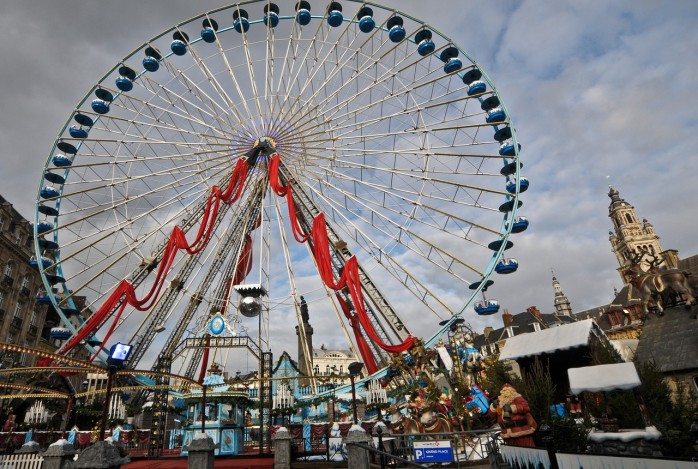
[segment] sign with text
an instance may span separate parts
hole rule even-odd
[[[413,445],[415,456],[415,462],[453,462],[453,454],[450,441],[446,440],[441,440],[439,441],[423,441],[421,442],[415,441]]]

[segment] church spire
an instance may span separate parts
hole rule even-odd
[[[552,283],[554,291],[554,298],[555,314],[559,316],[571,316],[572,312],[571,305],[569,300],[562,290],[560,283],[555,276],[554,272],[552,272]]]

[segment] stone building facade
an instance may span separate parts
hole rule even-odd
[[[58,324],[47,320],[47,306],[37,302],[37,296],[42,290],[42,282],[37,268],[30,265],[29,261],[33,253],[33,235],[31,223],[20,215],[10,202],[0,195],[0,341],[53,352],[56,348],[50,336],[50,328]],[[36,358],[27,354],[12,356],[5,354],[1,359],[3,366],[30,366],[36,362]]]

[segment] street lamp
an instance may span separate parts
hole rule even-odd
[[[128,344],[119,343],[113,344],[107,359],[108,370],[107,377],[107,385],[105,395],[100,432],[100,441],[103,441],[106,430],[108,413],[111,400],[111,392],[113,377],[118,369],[122,369],[132,350],[133,346]]]
[[[358,423],[357,412],[356,396],[355,387],[355,377],[360,374],[363,364],[360,362],[351,362],[348,366],[352,389],[352,394],[353,416],[353,423],[356,424]]]

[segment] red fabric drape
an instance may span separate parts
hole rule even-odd
[[[378,370],[375,360],[367,343],[361,332],[358,317],[354,314],[352,314],[346,301],[337,293],[337,297],[343,312],[349,321],[353,331],[359,352],[366,367],[368,372],[372,374]]]
[[[337,291],[348,285],[357,314],[358,319],[363,329],[378,347],[392,353],[399,353],[411,348],[414,342],[413,337],[409,337],[399,344],[392,345],[384,343],[375,331],[366,311],[362,293],[358,269],[358,261],[354,255],[346,261],[343,272],[339,279],[335,280],[330,253],[326,222],[324,214],[320,213],[314,218],[310,235],[302,233],[296,217],[296,210],[293,203],[291,186],[282,184],[279,177],[280,156],[276,153],[269,161],[269,180],[273,191],[280,197],[286,197],[291,224],[294,235],[299,242],[312,241],[313,254],[316,260],[319,274],[325,285]],[[355,334],[362,335],[358,329],[354,328]],[[364,362],[368,369],[368,364]]]
[[[238,159],[226,189],[222,191],[216,186],[212,187],[200,224],[197,234],[192,242],[188,242],[184,233],[178,226],[174,227],[160,261],[155,279],[150,289],[143,298],[139,299],[132,284],[126,280],[122,280],[98,311],[94,313],[77,333],[66,343],[61,352],[66,353],[93,332],[109,315],[119,304],[111,325],[101,342],[105,345],[112,334],[126,306],[130,305],[138,310],[143,311],[150,309],[157,299],[163,287],[165,278],[170,269],[179,250],[184,250],[190,254],[198,253],[206,246],[211,236],[218,213],[221,201],[229,205],[238,200],[242,193],[246,177],[248,166],[246,160]],[[91,359],[95,359],[102,347],[101,345]]]

